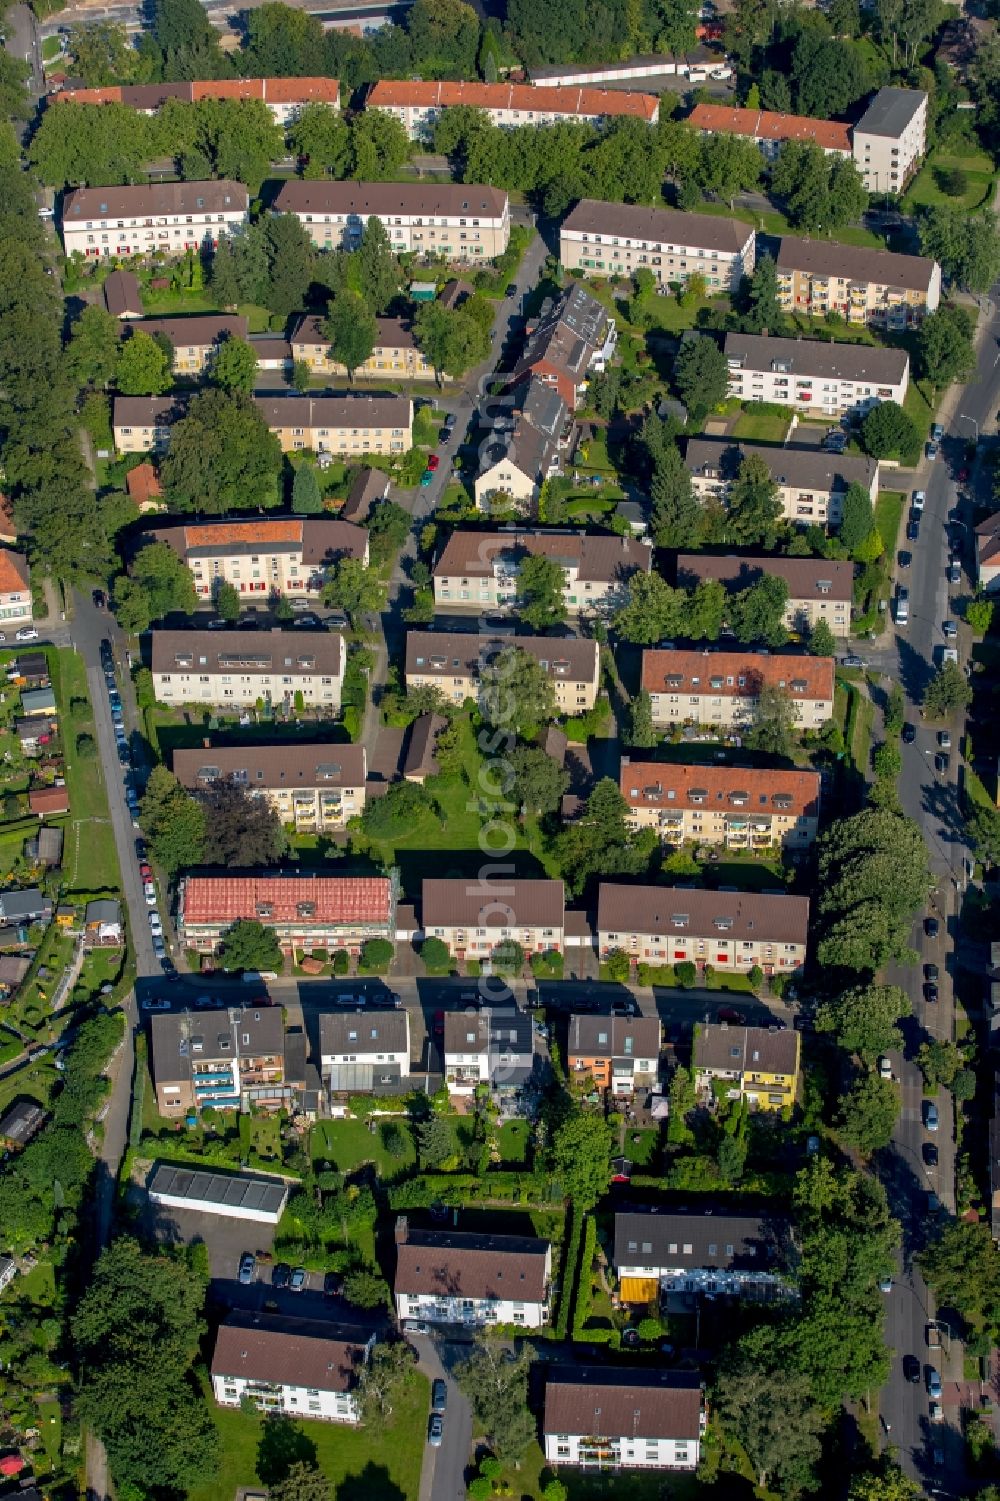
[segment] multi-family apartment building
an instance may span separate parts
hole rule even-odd
[[[466,263],[489,260],[503,254],[509,242],[510,219],[508,193],[485,184],[344,182],[312,180],[285,182],[275,199],[274,212],[292,214],[300,220],[318,249],[356,249],[369,218],[377,218],[382,223],[394,252],[443,257],[446,261]]]
[[[65,255],[92,258],[148,255],[154,252],[176,255],[214,245],[246,222],[250,199],[246,185],[228,180],[198,182],[156,183],[115,187],[79,188],[68,192],[63,201],[61,225]]]
[[[767,1300],[787,1291],[784,1276],[791,1247],[788,1222],[782,1218],[725,1212],[714,1206],[701,1210],[675,1211],[658,1207],[622,1211],[615,1214],[614,1263],[624,1303],[646,1304],[670,1293],[715,1293]]]
[[[853,155],[868,192],[878,195],[901,194],[925,152],[928,112],[928,95],[925,91],[883,86],[878,92],[853,130]]]
[[[819,446],[797,447],[749,444],[726,438],[699,437],[688,439],[685,460],[694,491],[700,500],[717,499],[724,504],[746,458],[762,459],[778,489],[783,518],[795,524],[840,526],[844,498],[851,483],[860,485],[874,504],[878,491],[880,473],[878,459],[834,454]]]
[[[482,413],[482,424],[489,429],[480,446],[474,491],[477,508],[485,512],[511,507],[523,512],[532,511],[547,480],[562,473],[562,454],[573,430],[570,411],[557,390],[532,374],[526,381],[518,385],[505,397],[488,403]]]
[[[789,592],[783,621],[789,629],[807,634],[819,621],[824,621],[836,637],[846,636],[849,632],[853,582],[853,565],[849,562],[810,558],[784,557],[720,556],[700,554],[678,554],[676,561],[678,587],[693,588],[704,581],[719,581],[730,595],[756,585],[765,575],[781,579]]]
[[[797,724],[803,729],[817,729],[833,716],[834,662],[832,658],[785,654],[767,654],[750,650],[717,652],[701,650],[654,649],[643,652],[642,687],[650,694],[654,726],[662,727],[686,723],[701,724],[735,731],[755,722],[762,687],[778,689],[789,696]]]
[[[403,453],[412,446],[413,403],[408,397],[391,395],[354,394],[345,396],[258,396],[253,399],[271,432],[278,436],[283,453],[308,449],[316,452],[362,456],[367,453],[390,455]]]
[[[235,1110],[288,1109],[294,1095],[286,1067],[284,1026],[280,1007],[251,1005],[192,1012],[187,1010],[151,1017],[151,1063],[159,1114],[172,1119],[208,1108]]]
[[[553,687],[557,714],[570,716],[587,712],[596,702],[600,679],[599,645],[595,639],[537,637],[495,638],[469,633],[407,632],[405,670],[406,688],[427,684],[437,686],[449,701],[459,705],[480,695],[483,670],[512,648],[524,652],[541,665]]]
[[[515,1006],[487,1006],[478,1011],[447,1012],[444,1019],[443,1049],[445,1082],[450,1096],[457,1098],[472,1096],[480,1086],[485,1086],[496,1096],[515,1096],[533,1076],[536,1064],[534,1023],[530,1014]]]
[[[236,630],[214,632],[161,630],[152,631],[151,664],[155,696],[159,702],[173,705],[200,704],[231,708],[262,706],[289,713],[300,703],[303,708],[335,713],[340,707],[346,655],[340,634],[323,630],[287,630],[277,627],[254,635]]]
[[[733,1026],[721,1022],[695,1026],[692,1061],[696,1085],[710,1094],[715,1083],[725,1085],[730,1099],[745,1099],[754,1109],[775,1110],[793,1106],[798,1086],[801,1034],[792,1028]]]
[[[294,828],[297,833],[325,833],[343,828],[350,818],[360,814],[365,806],[366,753],[363,744],[333,743],[293,743],[278,745],[248,745],[174,750],[172,761],[173,772],[183,786],[192,793],[209,787],[219,780],[232,779],[250,795],[264,798],[276,811],[283,824]]]
[[[606,614],[622,602],[630,578],[638,572],[650,572],[651,552],[649,545],[634,538],[609,535],[588,536],[578,531],[520,531],[480,532],[458,530],[451,533],[433,570],[435,608],[455,612],[516,608],[519,598],[519,569],[526,559],[542,556],[559,565],[564,575],[563,597],[569,614]]]
[[[601,958],[617,949],[637,961],[673,964],[692,961],[701,972],[707,964],[730,973],[745,973],[757,965],[768,975],[796,973],[802,966],[806,952],[809,900],[803,896],[643,885],[631,886],[602,881],[598,892],[598,939]]]
[[[231,584],[242,602],[256,602],[255,596],[316,597],[322,589],[328,570],[345,557],[368,564],[368,530],[340,519],[311,517],[207,522],[163,527],[149,534],[153,540],[168,543],[191,570],[199,602],[212,601],[222,583]]]
[[[599,125],[619,118],[636,118],[655,125],[659,116],[659,100],[656,95],[592,88],[549,88],[541,96],[533,84],[398,80],[379,80],[370,87],[364,105],[392,115],[403,125],[411,139],[428,139],[444,109],[463,106],[483,111],[495,126],[510,128],[532,125],[548,125],[565,121]]]
[[[277,436],[283,452],[307,450],[348,455],[361,459],[367,453],[390,455],[403,453],[412,446],[412,403],[408,398],[392,395],[356,394],[341,396],[255,396],[254,402],[270,431]],[[162,451],[168,448],[172,424],[183,416],[187,405],[182,394],[159,397],[114,397],[112,425],[116,450],[121,453]]]
[[[623,756],[620,769],[620,790],[628,805],[627,821],[631,829],[654,828],[662,843],[677,847],[690,843],[748,852],[765,852],[774,848],[807,849],[817,837],[820,804],[821,778],[813,771],[756,769],[715,765],[634,761]]]
[[[386,1094],[397,1093],[410,1074],[410,1037],[408,1013],[404,1007],[366,1007],[353,1010],[320,1013],[319,1041],[321,1078],[330,1095],[367,1093]]]
[[[376,1335],[354,1326],[344,1330],[330,1323],[234,1309],[218,1329],[211,1367],[213,1397],[220,1406],[239,1408],[248,1402],[267,1415],[332,1421],[356,1426],[361,1419],[354,1395],[360,1372],[376,1341]]]
[[[550,1366],[546,1377],[542,1434],[546,1462],[553,1467],[572,1466],[594,1473],[635,1469],[690,1470],[697,1466],[706,1423],[701,1376],[696,1372],[641,1368],[586,1368]]]
[[[564,949],[565,907],[564,885],[561,880],[499,878],[485,881],[477,877],[461,878],[424,878],[422,885],[422,931],[425,938],[435,937],[443,941],[456,958],[488,959],[497,945],[505,941],[517,941],[527,954]]]
[[[354,378],[401,380],[434,380],[437,373],[417,346],[411,322],[401,318],[378,318],[376,339],[370,356],[353,373]],[[314,373],[344,378],[348,376],[347,368],[332,357],[330,341],[323,330],[324,318],[310,314],[301,320],[291,336],[291,354],[296,361],[305,361]],[[447,381],[452,378],[440,371],[440,378]]]
[[[981,590],[993,593],[1000,584],[1000,511],[982,521],[976,528],[975,534],[977,582]]]
[[[320,77],[296,77],[182,81],[152,84],[112,86],[93,88],[66,88],[49,97],[48,103],[106,104],[118,102],[146,115],[154,115],[170,100],[193,104],[203,100],[259,100],[265,103],[276,124],[285,125],[296,119],[308,103],[321,103],[333,110],[339,109],[339,82],[335,79]]]
[[[29,566],[25,555],[6,549],[0,549],[0,625],[8,627],[18,627],[30,624],[32,620],[32,601]]]
[[[728,333],[725,342],[730,395],[746,402],[769,402],[835,416],[844,414],[863,415],[879,402],[890,401],[902,405],[909,385],[909,355],[898,349],[797,338],[777,338],[766,335]]]
[[[172,369],[175,374],[194,375],[203,373],[222,340],[232,337],[236,337],[246,340],[248,336],[248,319],[241,315],[208,314],[177,318],[154,318],[127,322],[122,332],[125,339],[138,330],[167,340],[173,351]]]
[[[557,391],[570,411],[574,410],[585,394],[590,374],[603,372],[614,354],[617,341],[616,323],[600,302],[577,283],[569,287],[557,302],[546,301],[536,321],[528,324],[524,349],[511,378],[513,382],[534,377]]]
[[[848,158],[852,155],[851,126],[837,122],[757,109],[726,106],[699,102],[687,118],[687,125],[703,134],[726,134],[754,141],[768,161],[776,157],[786,142],[795,141],[819,146],[825,154]]]
[[[202,953],[213,953],[226,932],[238,921],[255,921],[274,932],[284,952],[345,949],[356,954],[368,938],[395,939],[396,879],[389,877],[335,877],[312,874],[185,876],[179,886],[177,925],[179,942]]]
[[[783,310],[823,318],[831,311],[840,314],[847,322],[862,325],[875,325],[898,331],[916,324],[939,306],[941,293],[941,268],[934,259],[830,242],[784,237],[777,257],[778,301]]]
[[[395,1309],[399,1319],[466,1325],[517,1324],[527,1328],[541,1328],[549,1322],[552,1266],[550,1242],[541,1239],[505,1234],[480,1234],[450,1230],[423,1230],[410,1227],[405,1216],[398,1216],[395,1231],[397,1261],[394,1282]]]
[[[709,290],[736,291],[743,276],[752,274],[755,262],[755,231],[742,222],[700,214],[584,199],[569,214],[560,228],[560,259],[565,268],[600,275],[633,275],[640,268],[650,270],[661,287],[684,282],[691,274],[702,274]]]
[[[601,1015],[573,1013],[568,1020],[567,1067],[571,1078],[586,1079],[615,1098],[630,1098],[638,1087],[655,1085],[658,1072],[661,1041],[661,1027],[658,1017]]]

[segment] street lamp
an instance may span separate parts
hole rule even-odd
[[[959,414],[958,420],[963,420],[972,424],[975,431],[974,441],[978,444],[979,438],[979,426],[976,420],[965,414]]]

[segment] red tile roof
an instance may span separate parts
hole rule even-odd
[[[813,142],[824,149],[851,155],[851,128],[843,123],[772,112],[699,103],[686,121],[693,128],[711,133],[728,133],[757,140],[780,141],[791,140]]]
[[[756,696],[762,685],[785,688],[794,700],[833,700],[834,658],[786,654],[766,654],[749,650],[723,652],[672,650],[644,650],[642,666],[642,688],[652,693],[672,692],[729,697]]]
[[[730,795],[745,794],[747,811],[775,811],[791,816],[817,817],[820,792],[820,776],[817,772],[776,770],[639,761],[623,763],[620,770],[620,790],[631,808],[654,807],[661,810],[694,808],[727,810],[733,806]]]
[[[140,505],[162,498],[163,492],[153,463],[146,462],[127,472],[126,485],[129,496]]]
[[[33,789],[29,794],[29,807],[32,812],[41,816],[66,812],[69,808],[68,790],[64,787],[53,787]]]
[[[387,923],[391,915],[392,899],[390,880],[381,877],[273,876],[189,876],[184,880],[181,904],[184,923],[188,925],[228,925],[241,919],[262,920],[258,907],[264,904],[272,909],[265,924],[299,923],[322,924]],[[299,909],[302,904],[310,904],[313,909],[306,920]]]
[[[252,542],[261,544],[302,541],[303,523],[299,520],[274,520],[257,522],[243,521],[230,523],[202,524],[184,529],[185,545],[199,547],[214,546],[223,547]]]
[[[508,110],[525,113],[559,113],[593,116],[629,116],[642,118],[652,123],[657,117],[659,102],[655,95],[589,87],[557,86],[541,90],[529,84],[462,82],[432,82],[401,80],[380,80],[371,87],[365,105],[372,108],[440,108],[464,106],[486,110]]]
[[[0,550],[0,594],[13,593],[24,593],[29,587],[30,576],[27,561],[23,555],[6,550]]]
[[[51,101],[93,105],[121,103],[142,109],[158,108],[169,97],[178,97],[184,102],[195,102],[205,99],[259,99],[271,104],[293,104],[311,102],[322,102],[335,106],[339,105],[339,80],[317,76],[312,77],[236,79],[228,80],[197,80],[180,84],[163,84],[160,98],[158,85],[114,86],[99,88],[65,89],[51,96]]]

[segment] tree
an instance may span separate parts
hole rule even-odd
[[[378,337],[378,326],[364,299],[357,293],[346,291],[337,296],[329,306],[323,332],[330,341],[332,358],[346,368],[349,379],[353,381],[355,371],[369,359]]]
[[[841,1103],[838,1122],[842,1139],[865,1157],[887,1146],[891,1140],[899,1110],[899,1098],[893,1082],[876,1074],[868,1073],[858,1077]]]
[[[923,1494],[922,1488],[903,1474],[899,1466],[887,1456],[882,1455],[877,1470],[856,1476],[852,1479],[848,1492],[848,1501],[918,1501]]]
[[[563,570],[559,563],[543,555],[526,556],[519,564],[518,575],[519,615],[534,632],[540,633],[553,628],[565,621],[567,614],[564,592],[565,587]]]
[[[533,746],[517,746],[511,754],[510,763],[513,774],[513,790],[522,808],[538,815],[553,812],[559,807],[561,799],[569,784],[569,773],[541,748]]]
[[[305,175],[311,177],[327,174],[342,179],[346,174],[350,158],[350,132],[340,112],[329,105],[317,102],[307,104],[289,129],[289,144],[298,155],[307,159]]]
[[[172,386],[171,360],[158,342],[150,335],[139,329],[134,329],[121,345],[116,368],[116,385],[122,394],[132,396],[162,394]]]
[[[851,159],[834,156],[829,164],[827,207],[827,227],[835,232],[840,227],[860,222],[868,206],[868,195],[858,165]]]
[[[211,365],[211,378],[215,385],[229,391],[249,392],[253,389],[257,374],[257,352],[250,343],[234,335],[229,335],[217,345]]]
[[[117,580],[115,591],[115,607],[121,629],[137,634],[147,631],[151,623],[172,612],[189,614],[196,609],[197,597],[190,569],[168,542],[150,542],[136,553],[131,577]]]
[[[344,1278],[343,1291],[345,1299],[354,1306],[369,1310],[376,1309],[385,1309],[389,1303],[389,1294],[387,1285],[383,1278],[374,1273],[361,1269],[350,1273]]]
[[[685,406],[693,423],[697,424],[716,406],[724,400],[728,390],[729,378],[728,367],[723,351],[714,339],[706,335],[693,336],[683,341],[674,368],[674,388]]]
[[[959,288],[970,293],[986,293],[1000,273],[1000,238],[996,214],[986,211],[971,216],[964,210],[947,205],[935,205],[925,209],[919,220],[920,249],[923,254],[939,261],[945,278]]]
[[[623,640],[642,645],[650,645],[679,631],[683,623],[683,613],[686,602],[683,592],[668,585],[659,573],[635,572],[629,580],[626,600],[613,617],[613,627]]]
[[[659,548],[682,548],[696,544],[702,524],[702,509],[694,492],[690,474],[675,444],[672,442],[661,451],[655,464],[650,485],[650,494],[652,502],[651,528],[654,541]]]
[[[736,195],[739,191],[750,191],[758,186],[762,169],[761,155],[755,143],[721,131],[701,138],[699,158],[690,177],[704,193],[712,194],[728,202],[731,208]]]
[[[205,839],[202,859],[205,864],[236,868],[248,868],[278,864],[289,845],[278,812],[267,799],[252,795],[243,785],[229,778],[221,778],[198,790],[196,797],[205,814]]]
[[[657,743],[658,736],[653,723],[650,694],[642,688],[629,705],[629,720],[630,728],[626,742],[632,747],[639,749],[653,748]]]
[[[179,870],[201,863],[205,840],[205,823],[203,810],[183,789],[177,779],[164,766],[157,766],[151,771],[140,806],[140,822],[155,858],[172,880]]]
[[[514,733],[527,740],[542,726],[556,718],[555,692],[548,674],[537,659],[515,645],[505,645],[482,662],[480,678],[482,715],[491,726]]]
[[[787,640],[788,634],[783,622],[788,602],[788,585],[784,579],[765,573],[757,582],[731,596],[728,611],[730,625],[740,643],[760,642],[772,648],[781,647]]]
[[[95,88],[104,87],[128,81],[133,74],[135,58],[124,24],[110,21],[92,21],[87,25],[70,26],[66,46],[74,61],[74,75],[83,80],[87,87]]]
[[[315,466],[304,460],[296,469],[293,482],[291,502],[293,512],[300,515],[320,514],[324,509],[320,487]]]
[[[738,474],[730,488],[727,505],[726,534],[728,540],[739,545],[762,545],[768,550],[773,550],[776,541],[778,524],[782,515],[782,505],[778,484],[773,478],[766,460],[758,455],[750,455],[741,462]]]
[[[276,1483],[272,1482],[268,1487],[269,1501],[334,1501],[330,1480],[314,1465],[300,1460],[292,1464],[286,1476]]]
[[[784,326],[784,316],[778,300],[778,283],[775,259],[770,254],[764,254],[757,261],[746,294],[747,310],[743,316],[742,325],[745,332],[760,333],[766,331],[774,335],[780,334]]]
[[[420,956],[427,973],[431,975],[445,975],[451,972],[451,956],[449,948],[441,939],[435,937],[425,938],[421,947]]]
[[[824,965],[874,973],[890,960],[908,953],[909,932],[914,912],[923,905],[930,887],[927,853],[921,832],[914,822],[887,808],[869,809],[832,823],[817,841],[818,866],[819,962]]]
[[[259,228],[259,236],[267,263],[267,278],[263,300],[272,313],[285,319],[303,307],[315,267],[316,251],[306,227],[291,213],[266,216]]]
[[[517,1464],[536,1436],[535,1422],[528,1406],[528,1379],[531,1362],[531,1349],[524,1343],[512,1357],[506,1341],[496,1339],[487,1333],[477,1337],[471,1353],[456,1370],[457,1380],[471,1402],[474,1414],[484,1433],[491,1449],[503,1462]]]
[[[362,942],[359,958],[362,969],[374,974],[386,974],[391,966],[395,952],[394,944],[390,940],[381,938],[368,938]]]
[[[626,822],[629,809],[617,783],[609,778],[604,778],[592,789],[582,813],[556,837],[553,847],[558,866],[572,895],[579,895],[593,875],[638,874],[645,872],[658,843],[655,830],[647,829],[636,835],[631,833]]]
[[[456,309],[448,309],[438,302],[426,303],[418,309],[414,322],[414,339],[425,358],[432,366],[438,379],[444,374],[454,379],[462,378],[470,368],[486,360],[490,353],[490,333],[493,313],[486,304],[490,319],[483,317],[483,309],[474,305],[479,299],[471,299]]]
[[[345,610],[354,622],[365,614],[376,613],[384,607],[386,596],[386,585],[375,568],[368,567],[358,558],[341,558],[335,564],[322,590],[324,605]]]
[[[609,1182],[612,1141],[610,1128],[603,1115],[575,1107],[554,1131],[549,1154],[549,1164],[552,1172],[559,1178],[566,1196],[570,1199],[577,1214],[590,1211],[606,1191]]]
[[[117,320],[103,308],[92,304],[85,306],[73,325],[66,353],[68,367],[77,385],[104,388],[114,378],[118,363],[120,328]]]
[[[418,1123],[416,1128],[417,1142],[421,1163],[425,1167],[438,1167],[456,1155],[456,1144],[454,1135],[448,1122],[443,1116],[433,1113]]]
[[[308,361],[301,359],[293,361],[290,383],[293,389],[302,394],[308,393],[312,384],[312,370]]]
[[[876,458],[904,458],[919,442],[919,435],[911,418],[896,402],[885,401],[877,404],[866,414],[861,425],[861,442],[865,452]]]
[[[951,1088],[955,1079],[966,1064],[966,1055],[954,1042],[934,1039],[923,1043],[918,1051],[917,1062],[924,1076],[925,1083],[932,1091],[942,1084],[945,1088]]]
[[[376,1343],[367,1356],[359,1372],[354,1394],[362,1421],[384,1423],[391,1417],[394,1404],[408,1381],[416,1359],[415,1352],[405,1340],[383,1341]]]
[[[366,801],[361,817],[361,827],[366,835],[377,841],[393,841],[412,829],[435,805],[425,786],[404,780],[391,784],[384,796]]]
[[[918,1258],[924,1276],[934,1291],[937,1305],[956,1308],[968,1327],[974,1348],[984,1353],[989,1344],[994,1343],[1000,1328],[1000,1252],[985,1221],[971,1222],[965,1219],[948,1222]]]
[[[383,111],[366,109],[353,123],[351,131],[352,162],[350,176],[361,181],[378,181],[393,177],[407,159],[410,145],[406,129],[399,120]]]
[[[925,317],[917,334],[917,348],[923,376],[936,388],[958,381],[966,381],[977,366],[974,341],[975,321],[967,309],[959,305],[944,304]]]
[[[819,1008],[816,1018],[816,1031],[835,1034],[838,1046],[868,1062],[902,1045],[902,1038],[897,1024],[899,1020],[911,1014],[909,999],[899,987],[891,985],[870,985],[850,988]]]
[[[969,805],[965,826],[967,838],[985,865],[994,866],[1000,864],[1000,813],[978,801]]]
[[[836,649],[836,641],[832,631],[827,621],[821,618],[812,626],[809,636],[808,646],[810,653],[816,656],[834,656]]]
[[[239,619],[241,611],[241,602],[239,594],[233,584],[226,580],[220,578],[214,590],[214,604],[219,616],[229,624],[235,624]]]
[[[843,499],[839,535],[842,543],[852,557],[856,556],[857,550],[869,537],[874,527],[874,514],[869,493],[864,487],[856,482],[850,482]]]
[[[923,702],[923,713],[931,719],[943,719],[966,709],[972,701],[972,689],[965,675],[957,664],[944,661],[926,685]]]
[[[184,416],[172,425],[170,448],[160,469],[163,486],[172,508],[216,516],[245,505],[250,495],[256,505],[267,507],[277,505],[280,499],[278,480],[283,463],[279,439],[270,432],[261,413],[246,395],[213,389],[194,395]]]
[[[994,601],[985,597],[979,597],[969,601],[965,608],[965,619],[974,633],[982,635],[989,631],[994,613]]]
[[[787,758],[791,756],[797,727],[794,701],[788,691],[776,685],[761,684],[757,696],[756,711],[753,725],[745,737],[745,743],[752,749]]]
[[[388,234],[381,219],[373,216],[366,223],[357,255],[358,290],[376,315],[383,316],[405,283],[405,277],[398,258],[393,251]]]
[[[256,920],[241,920],[228,929],[223,938],[220,953],[223,967],[230,970],[280,971],[283,965],[283,956],[280,945],[274,931]]]
[[[191,1371],[206,1327],[202,1317],[208,1281],[182,1258],[144,1254],[136,1241],[122,1236],[100,1255],[71,1323],[75,1361],[82,1378],[76,1401],[82,1420],[103,1440],[118,1487],[132,1486],[139,1493],[161,1491],[181,1493],[210,1480],[217,1468],[218,1442],[214,1427],[195,1390]]]
[[[211,24],[198,0],[155,0],[153,11],[153,37],[158,47],[166,54],[177,53],[190,54],[201,51],[214,43],[214,33]]]
[[[631,960],[627,952],[618,948],[609,951],[605,963],[606,970],[609,980],[620,985],[624,984],[628,981],[631,971]]]
[[[752,1464],[758,1486],[793,1496],[812,1485],[821,1452],[820,1436],[827,1422],[799,1374],[789,1369],[779,1349],[775,1331],[762,1327],[743,1337],[723,1361],[716,1389],[716,1402],[725,1427],[738,1440]]]

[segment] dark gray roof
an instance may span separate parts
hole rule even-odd
[[[543,1433],[640,1439],[699,1439],[702,1399],[700,1373],[643,1368],[573,1367],[550,1366],[546,1372]]]
[[[393,395],[359,393],[339,396],[253,396],[254,404],[271,430],[292,427],[313,429],[318,427],[372,429],[408,428],[412,418],[412,403],[408,397]]]
[[[247,745],[174,750],[172,760],[172,771],[185,788],[206,787],[219,778],[234,777],[249,789],[286,790],[313,788],[363,787],[366,773],[365,749],[361,744],[320,742],[261,746]]]
[[[103,292],[106,308],[109,313],[118,318],[131,315],[142,317],[143,307],[138,279],[133,273],[119,269],[111,272],[104,282]]]
[[[154,673],[192,670],[212,675],[233,670],[248,674],[280,672],[290,676],[341,675],[342,641],[338,633],[321,630],[274,629],[250,634],[236,630],[209,633],[155,629],[151,635],[151,666]]]
[[[411,725],[403,772],[405,778],[436,776],[440,770],[435,755],[437,737],[449,722],[445,716],[429,712],[418,716]]]
[[[855,133],[894,137],[901,135],[927,97],[924,91],[892,87],[883,87],[878,91],[855,128]]]
[[[320,1017],[320,1051],[324,1057],[331,1054],[372,1055],[389,1052],[406,1052],[408,1048],[408,1021],[406,1011],[400,1008],[379,1009],[367,1007],[357,1010],[322,1013]]]
[[[483,669],[512,647],[522,650],[541,664],[550,678],[558,680],[594,682],[598,666],[598,646],[595,640],[583,638],[527,636],[488,638],[471,633],[411,631],[406,634],[405,674],[449,677],[466,676],[477,682]]]
[[[199,182],[155,183],[115,187],[78,188],[66,195],[63,206],[63,221],[95,220],[146,215],[171,215],[234,211],[246,213],[249,205],[249,195],[246,186],[234,181],[219,180]]]
[[[47,1112],[37,1101],[30,1099],[19,1099],[0,1117],[0,1138],[22,1147],[39,1131],[47,1118]]]
[[[614,1263],[616,1267],[698,1268],[761,1272],[775,1269],[787,1253],[789,1227],[786,1219],[747,1214],[733,1214],[709,1209],[677,1211],[652,1206],[642,1210],[621,1211],[615,1215]]]
[[[194,1064],[203,1065],[211,1061],[257,1057],[263,1055],[282,1057],[284,1049],[284,1031],[281,1008],[274,1006],[234,1006],[194,1012],[188,1010],[154,1015],[151,1019],[151,1062],[156,1085],[190,1081]]]
[[[271,1215],[279,1214],[287,1197],[288,1186],[279,1181],[249,1174],[227,1174],[193,1169],[160,1162],[156,1164],[147,1182],[148,1193],[154,1202],[164,1197],[188,1200],[192,1208],[198,1208],[199,1204],[210,1205],[215,1212],[222,1213],[231,1208]]]
[[[85,910],[85,923],[121,923],[121,907],[117,899],[108,899],[96,899],[87,903]]]
[[[10,923],[50,916],[52,912],[52,901],[38,888],[27,888],[20,890],[9,890],[0,892],[0,921]]]
[[[766,576],[781,578],[787,585],[790,600],[804,599],[814,601],[825,599],[847,601],[852,599],[853,563],[811,558],[783,557],[723,556],[699,553],[695,554],[678,554],[676,561],[678,586],[688,588],[707,580],[720,581],[729,592],[738,592],[755,584]]]
[[[901,383],[910,358],[904,350],[814,339],[780,338],[764,335],[728,333],[725,342],[725,355],[730,365],[753,370],[781,369],[797,375],[889,385]]]
[[[658,1058],[661,1040],[660,1020],[656,1017],[628,1017],[573,1014],[569,1018],[568,1035],[568,1057],[607,1058],[613,1057]]]
[[[507,193],[489,185],[441,182],[399,183],[354,181],[298,180],[284,183],[274,203],[274,211],[299,214],[336,215],[366,220],[372,216],[383,217],[396,215],[457,216],[464,214],[500,218],[507,208]]]
[[[742,461],[749,457],[758,457],[766,463],[772,476],[779,484],[832,493],[846,491],[850,483],[860,483],[868,493],[878,473],[878,460],[861,456],[838,456],[818,446],[801,447],[752,444],[726,438],[699,437],[688,440],[685,459],[686,466],[693,475],[705,475],[728,481],[736,479]]]
[[[562,231],[603,235],[607,244],[613,236],[660,245],[701,248],[728,254],[739,254],[754,233],[752,226],[731,219],[640,205],[616,204],[598,200],[582,199],[563,222]]]
[[[832,241],[815,241],[794,236],[782,238],[777,261],[778,271],[798,271],[813,275],[833,277],[924,292],[928,290],[935,264],[934,259],[866,247],[852,246]]]
[[[354,475],[345,501],[341,511],[341,520],[356,522],[364,520],[372,503],[384,498],[388,490],[389,480],[385,472],[367,467],[360,467]]]

